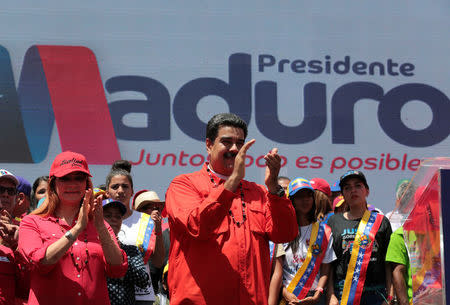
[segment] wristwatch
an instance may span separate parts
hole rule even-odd
[[[69,229],[64,235],[69,241],[74,241],[75,239],[75,238]]]

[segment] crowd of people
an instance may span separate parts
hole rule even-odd
[[[408,304],[413,300],[407,248],[402,240],[402,227],[397,222],[394,234],[389,219],[378,209],[366,201],[371,189],[362,171],[350,170],[332,184],[321,178],[279,177],[281,159],[275,147],[264,156],[266,163],[264,186],[245,180],[245,156],[256,140],[247,141],[247,124],[231,112],[213,116],[207,124],[205,144],[209,159],[199,171],[180,175],[172,179],[163,202],[155,191],[145,189],[135,192],[130,163],[121,159],[114,163],[103,185],[93,186],[87,160],[82,154],[66,151],[55,157],[47,176],[38,177],[32,185],[23,178],[5,169],[0,169],[0,304],[215,304],[375,304]]]

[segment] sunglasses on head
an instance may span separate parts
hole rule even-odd
[[[12,187],[6,187],[0,186],[0,194],[2,194],[6,191],[9,196],[13,196],[13,195],[17,194],[17,192],[16,188]]]

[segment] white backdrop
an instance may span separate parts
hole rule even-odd
[[[317,3],[302,1],[283,3],[267,1],[196,1],[167,3],[163,1],[98,1],[62,3],[58,1],[39,1],[39,7],[32,1],[3,3],[0,18],[1,45],[8,50],[16,83],[20,76],[25,52],[33,45],[54,45],[85,46],[95,52],[103,84],[113,77],[128,75],[144,76],[159,81],[169,91],[171,107],[170,139],[158,141],[140,141],[117,139],[122,159],[137,161],[142,150],[151,154],[152,161],[160,154],[174,153],[177,157],[176,166],[159,164],[152,166],[143,163],[134,166],[132,172],[135,182],[135,191],[143,188],[155,189],[162,197],[173,176],[200,168],[189,164],[189,158],[196,153],[206,156],[205,143],[185,134],[174,117],[172,104],[181,87],[192,80],[205,77],[216,78],[228,83],[229,71],[228,59],[232,54],[245,53],[251,55],[251,109],[248,138],[256,138],[256,143],[248,153],[256,158],[276,146],[287,161],[280,174],[292,177],[301,176],[308,178],[323,177],[331,183],[350,167],[339,162],[357,158],[374,163],[375,169],[362,169],[372,190],[368,201],[386,212],[393,208],[395,187],[399,179],[412,177],[414,166],[407,165],[410,160],[449,155],[448,124],[439,131],[446,135],[442,141],[423,147],[408,146],[391,139],[381,128],[377,114],[379,102],[364,98],[355,105],[354,144],[335,144],[332,140],[332,98],[339,87],[354,82],[368,82],[378,85],[386,92],[403,84],[423,84],[433,87],[449,98],[450,44],[448,37],[450,26],[450,6],[446,0],[427,3],[420,1],[396,2],[389,1],[365,2],[337,2],[328,1]],[[285,126],[296,126],[302,123],[304,104],[303,88],[307,83],[317,82],[325,85],[326,107],[326,121],[323,132],[314,140],[301,144],[284,144],[268,138],[256,125],[255,86],[261,81],[276,82],[278,119]],[[278,71],[279,60],[325,61],[326,56],[330,56],[332,64],[349,56],[352,64],[357,61],[368,63],[381,62],[386,68],[388,59],[400,65],[407,63],[415,67],[408,75],[378,75],[359,75],[350,70],[347,74],[329,73],[297,73],[286,64],[284,72]],[[48,173],[52,160],[61,150],[58,132],[54,127],[46,159],[38,163],[0,163],[0,168],[5,168],[25,177],[32,183],[35,178]],[[430,106],[423,101],[413,99],[402,108],[401,120],[410,130],[426,129],[435,118]],[[219,96],[210,95],[202,98],[196,107],[197,115],[205,124],[214,113],[230,111],[227,102]],[[147,127],[146,116],[141,113],[130,113],[123,118],[123,123],[131,127]],[[105,90],[108,102],[132,99],[145,99],[142,93],[128,91],[110,94]],[[90,164],[95,184],[103,183],[110,166]],[[253,164],[247,169],[247,179],[263,183],[264,169]],[[406,165],[390,171],[383,162],[380,170],[380,161],[388,157],[400,159],[406,158]],[[277,64],[258,69],[259,55],[272,55]],[[316,163],[309,161],[296,166],[296,160],[301,156],[316,157]],[[181,151],[190,156],[185,156],[186,167],[179,165],[179,155]],[[8,149],[8,143],[1,143],[1,149]]]

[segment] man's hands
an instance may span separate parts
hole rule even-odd
[[[245,164],[246,154],[249,148],[254,144],[256,140],[252,139],[244,144],[239,151],[235,158],[233,171],[231,175],[224,185],[224,188],[233,192],[235,192],[240,182],[245,176]]]
[[[278,150],[277,148],[273,148],[269,153],[264,156],[265,161],[266,160],[265,183],[270,193],[274,194],[277,192],[278,184],[277,180],[278,176],[281,166],[281,158],[278,154]]]
[[[233,192],[235,192],[240,182],[245,176],[245,164],[246,156],[247,152],[251,146],[255,143],[255,139],[252,139],[244,144],[237,154],[234,162],[234,166],[233,171],[231,175],[224,185],[224,188]],[[281,158],[278,154],[278,148],[273,148],[270,152],[265,155],[264,158],[266,162],[266,166],[265,183],[269,191],[274,195],[277,191],[278,184],[277,180],[278,176],[281,166]]]
[[[162,230],[161,224],[162,218],[161,214],[159,210],[152,210],[150,214],[150,218],[154,221],[154,226],[155,224],[154,231],[157,232],[161,232]]]
[[[0,244],[4,245],[14,250],[17,248],[19,226],[13,224],[12,221],[11,215],[5,210],[1,210],[0,215]]]

